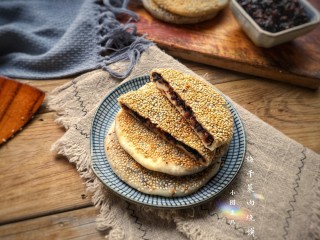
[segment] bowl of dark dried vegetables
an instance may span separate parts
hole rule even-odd
[[[308,1],[304,0],[231,0],[229,5],[234,16],[244,31],[254,44],[261,47],[269,48],[294,39],[310,32],[320,23],[320,14]]]

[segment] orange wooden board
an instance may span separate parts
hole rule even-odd
[[[20,131],[21,127],[27,123],[29,119],[33,116],[40,106],[44,98],[45,94],[41,91],[31,86],[0,76],[0,145],[4,143],[12,136],[16,133]]]
[[[221,12],[213,19],[202,23],[191,25],[178,25],[165,23],[158,20],[153,17],[144,9],[142,5],[136,4],[131,6],[132,10],[139,14],[140,18],[137,24],[138,34],[146,34],[148,38],[156,43],[168,53],[174,56],[219,67],[249,74],[287,82],[294,84],[311,88],[318,88],[320,84],[320,29],[319,25],[313,32],[287,43],[268,49],[258,47],[254,45],[241,29],[228,7]],[[320,1],[316,0],[309,1],[320,11]]]

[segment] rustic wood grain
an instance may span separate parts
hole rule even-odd
[[[0,148],[0,167],[1,171],[0,178],[1,185],[0,212],[0,223],[4,223],[44,215],[50,213],[63,211],[85,206],[91,205],[90,198],[85,191],[85,187],[74,166],[70,164],[63,158],[50,151],[51,146],[57,139],[63,135],[64,129],[58,126],[54,121],[54,113],[37,114],[33,120],[9,142]]]
[[[0,145],[5,143],[15,132],[19,131],[20,128],[24,126],[39,108],[44,98],[44,92],[41,91],[31,86],[0,76],[0,141]]]
[[[320,91],[314,91],[312,90],[274,81],[270,81],[265,79],[247,79],[245,80],[238,81],[231,83],[226,83],[214,85],[220,90],[225,93],[236,102],[289,137],[317,152],[320,153]]]
[[[46,111],[47,104],[45,100],[41,107],[43,111],[37,114],[26,127],[9,142],[0,148],[0,177],[2,197],[0,199],[0,239],[41,239],[45,236],[50,239],[54,238],[99,239],[103,237],[97,230],[94,221],[97,211],[91,206],[90,195],[85,190],[83,183],[73,165],[68,163],[67,159],[50,151],[50,147],[58,138],[62,136],[65,130],[54,123],[54,112]],[[285,134],[320,154],[320,92],[307,89],[275,81],[252,77],[245,74],[241,74],[197,63],[182,61],[186,65],[213,84],[236,102],[250,111]],[[35,86],[46,92],[69,81],[71,79],[60,79],[62,80],[27,81],[30,85]]]
[[[254,45],[241,29],[228,7],[221,12],[213,19],[202,23],[190,25],[178,25],[165,23],[154,18],[139,4],[134,4],[130,7],[139,14],[140,18],[137,24],[137,31],[156,43],[171,55],[181,58],[199,62],[235,71],[246,73],[253,75],[282,81],[311,88],[318,88],[320,85],[320,50],[319,45],[320,31],[320,27],[316,28],[313,32],[287,43],[268,49],[261,48]],[[320,11],[320,2],[316,0],[309,1]]]
[[[275,81],[271,81],[267,79],[254,77],[248,75],[236,73],[213,67],[207,67],[202,64],[183,61],[183,63],[203,77],[236,102],[246,109],[291,138],[313,150],[320,153],[320,90],[313,90]]]
[[[100,232],[96,230],[96,226],[95,219],[97,214],[97,210],[93,207],[89,207],[81,209],[37,218],[20,222],[13,223],[1,226],[0,227],[0,239],[5,240],[14,239],[18,240],[53,239],[88,239],[92,240],[99,239],[104,239],[104,232]]]
[[[65,79],[61,79],[53,80],[47,81],[49,80],[38,80],[34,81],[30,80],[25,80],[19,79],[20,82],[37,88],[42,90],[46,95],[46,96],[43,101],[43,102],[37,112],[38,113],[46,113],[51,111],[47,106],[48,99],[47,96],[52,90],[58,86],[62,85],[65,83],[66,83],[72,79],[73,78],[67,78]]]

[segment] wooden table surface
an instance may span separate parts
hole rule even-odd
[[[11,140],[0,148],[0,184],[1,188],[0,207],[0,239],[41,239],[45,237],[51,239],[104,239],[104,234],[96,230],[95,220],[98,210],[94,208],[90,200],[91,196],[87,193],[83,182],[73,165],[64,157],[50,151],[51,145],[64,134],[65,130],[54,123],[55,113],[47,109],[47,95],[45,100],[38,112],[25,128]],[[197,73],[203,76],[220,90],[242,106],[293,139],[320,154],[320,92],[274,81],[254,77],[200,64],[181,61]],[[56,87],[70,81],[69,79],[40,81],[21,80],[48,93]]]

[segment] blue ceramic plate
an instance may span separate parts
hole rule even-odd
[[[141,76],[133,79],[119,86],[104,98],[97,110],[92,123],[91,134],[91,144],[92,166],[95,173],[98,177],[107,187],[120,196],[132,202],[143,204],[155,207],[166,208],[184,208],[197,205],[207,201],[215,197],[227,187],[236,176],[243,162],[246,148],[246,140],[243,126],[239,116],[234,107],[228,101],[228,105],[234,117],[234,135],[227,153],[222,159],[224,163],[222,167],[216,175],[204,186],[196,192],[188,196],[171,198],[144,194],[124,183],[113,171],[106,158],[104,146],[104,140],[107,132],[120,108],[117,102],[119,96],[129,91],[136,90],[146,83],[150,81],[149,76]]]

